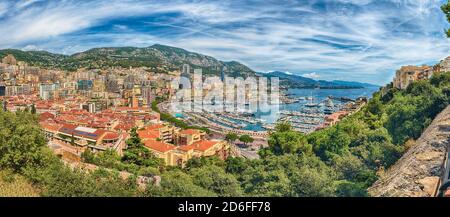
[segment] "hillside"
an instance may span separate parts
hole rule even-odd
[[[113,66],[118,66],[126,68],[131,67],[147,67],[152,68],[156,71],[163,72],[181,68],[183,64],[188,64],[195,68],[202,68],[204,74],[214,74],[219,75],[222,68],[226,74],[237,76],[245,76],[253,75],[255,72],[248,67],[238,62],[234,61],[228,62],[220,61],[210,56],[205,55],[192,52],[179,48],[156,44],[149,47],[142,48],[132,47],[115,47],[95,48],[68,56],[68,55],[55,54],[44,51],[24,51],[13,49],[0,50],[0,59],[9,54],[13,54],[17,60],[26,62],[33,66],[37,66],[45,68],[57,68],[67,70],[75,70],[79,68],[107,68]]]
[[[39,196],[38,191],[38,190],[31,185],[25,178],[21,176],[8,171],[0,171],[0,197],[35,197]]]
[[[450,130],[449,132],[450,122],[450,105],[437,116],[433,122],[415,143],[396,164],[389,169],[386,174],[379,179],[369,190],[371,196],[386,197],[430,197],[434,196],[438,187],[439,178],[443,172],[442,163],[443,165],[449,144]]]
[[[58,69],[74,71],[80,68],[95,69],[106,69],[110,67],[121,67],[125,68],[134,67],[149,67],[153,72],[164,73],[175,70],[180,70],[185,63],[191,65],[191,70],[201,68],[204,75],[213,75],[220,76],[222,69],[227,76],[236,77],[260,76],[269,77],[279,77],[281,80],[281,85],[288,88],[314,88],[335,89],[362,88],[373,85],[356,82],[342,81],[333,81],[315,80],[297,75],[293,75],[277,71],[269,73],[257,73],[247,66],[236,61],[231,61],[227,62],[218,60],[213,57],[188,51],[184,49],[157,44],[151,46],[142,48],[134,47],[111,47],[95,48],[82,52],[71,55],[56,54],[45,51],[25,51],[14,49],[8,49],[0,50],[0,59],[9,54],[14,55],[18,61],[23,61],[33,66],[49,69]]]

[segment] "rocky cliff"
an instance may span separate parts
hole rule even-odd
[[[440,178],[443,172],[442,165],[445,159],[446,151],[450,143],[450,105],[435,118],[430,126],[426,129],[422,135],[397,163],[388,170],[372,187],[368,189],[371,196],[380,197],[429,197],[434,196],[435,192],[438,187]]]

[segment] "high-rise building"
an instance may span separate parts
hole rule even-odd
[[[78,90],[91,90],[93,86],[93,81],[91,80],[78,80]]]
[[[224,68],[222,65],[221,70],[221,81],[224,82],[225,78]]]
[[[54,93],[58,88],[59,90],[59,84],[52,83],[48,84],[41,83],[39,87],[40,98],[44,100],[47,100],[53,98],[54,94]]]
[[[89,112],[91,113],[95,113],[96,111],[96,107],[95,103],[90,103],[89,106]]]
[[[133,108],[138,108],[139,106],[139,99],[134,93],[132,97],[131,96],[131,101],[130,106]]]
[[[154,94],[153,96],[152,90],[150,86],[143,86],[142,89],[141,93],[142,95],[143,101],[144,99],[147,105],[151,104],[151,103],[154,99]]]
[[[17,61],[13,55],[9,54],[2,59],[2,63],[10,65],[16,65],[17,63]]]
[[[5,96],[6,92],[6,86],[2,85],[0,85],[0,96]]]
[[[183,77],[189,78],[189,79],[191,78],[190,69],[190,65],[186,64],[184,64],[182,70],[182,72],[180,76]]]

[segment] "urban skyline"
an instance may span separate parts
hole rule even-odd
[[[108,1],[83,2],[75,1],[39,1],[1,1],[0,6],[0,32],[3,36],[0,44],[0,48],[15,48],[27,50],[45,50],[56,53],[71,54],[96,47],[125,46],[145,47],[157,43],[169,45],[212,56],[222,60],[238,60],[256,71],[266,72],[277,70],[317,79],[332,80],[352,80],[380,84],[385,84],[392,80],[395,70],[404,65],[433,64],[447,56],[450,47],[442,31],[447,26],[445,17],[440,11],[440,6],[444,1],[437,0],[417,1],[398,0],[392,1],[349,0],[317,1],[293,1],[271,2],[229,1],[225,2],[213,1]]]

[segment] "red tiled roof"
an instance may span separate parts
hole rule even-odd
[[[155,125],[150,125],[145,127],[145,130],[154,130],[159,129],[165,127],[164,125],[160,124],[153,124]]]
[[[141,131],[138,131],[138,134],[141,139],[156,139],[160,137],[160,132],[156,130],[145,130]]]
[[[201,140],[199,141],[194,143],[190,145],[180,146],[178,148],[179,150],[186,151],[192,150],[192,149],[200,151],[205,151],[211,148],[219,142],[217,141],[205,140]]]
[[[45,113],[41,113],[39,118],[41,121],[49,119],[53,119],[55,116],[52,114],[48,112],[43,112]]]
[[[121,123],[114,127],[115,130],[123,130],[128,131],[134,127],[134,124],[128,123]]]
[[[119,134],[114,132],[106,132],[105,136],[102,138],[105,140],[117,140],[119,138]]]
[[[186,129],[181,131],[180,130],[180,134],[189,134],[187,135],[199,134],[200,132],[199,130],[193,129]]]
[[[145,147],[148,147],[149,149],[164,153],[174,149],[176,148],[176,146],[165,143],[159,141],[153,140],[148,140],[144,142]]]
[[[54,124],[43,122],[38,123],[40,124],[41,128],[42,128],[49,131],[57,132],[57,131],[63,126],[58,124]]]

